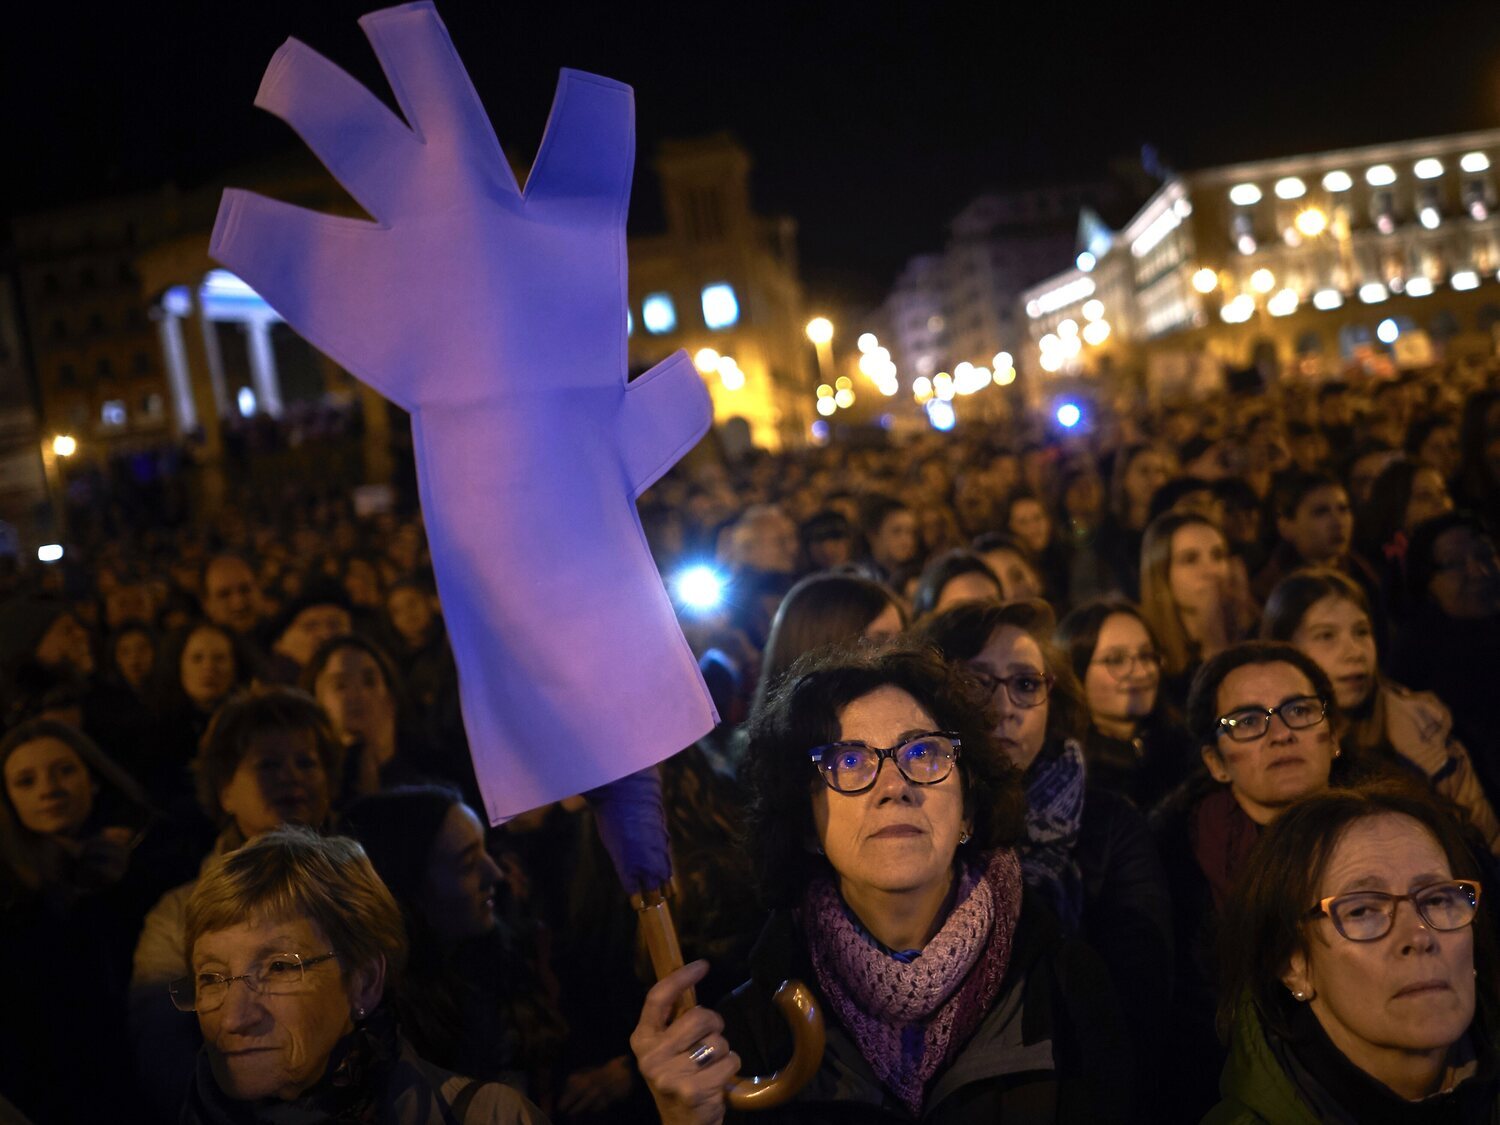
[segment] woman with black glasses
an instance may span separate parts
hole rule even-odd
[[[1120,793],[1092,784],[1081,740],[1089,728],[1089,716],[1077,678],[1052,639],[1054,620],[1049,604],[1034,600],[1005,603],[965,602],[938,613],[917,628],[917,638],[934,646],[949,660],[966,666],[990,691],[999,745],[1021,773],[1026,797],[1025,837],[1018,846],[1025,880],[1043,893],[1067,932],[1084,937],[1101,954],[1118,994],[1136,1047],[1144,1109],[1150,1110],[1155,1083],[1151,1064],[1157,1063],[1172,964],[1171,909],[1165,876],[1142,814]]]
[[[707,969],[700,961],[662,979],[649,993],[631,1045],[665,1122],[718,1122],[724,1115],[723,1087],[740,1071],[763,1073],[785,1062],[790,1045],[786,1026],[771,1006],[771,996],[784,979],[799,978],[812,988],[826,1017],[827,1045],[821,1069],[789,1104],[756,1116],[766,1122],[930,1121],[1103,1122],[1129,1120],[1128,1051],[1111,988],[1095,955],[1060,932],[1052,914],[1026,885],[1014,845],[1024,828],[1019,774],[996,739],[985,688],[926,649],[866,647],[814,651],[796,663],[754,718],[743,773],[751,793],[750,840],[764,898],[775,909],[751,957],[752,978],[715,1011],[697,1007],[670,1019],[673,1004]]]
[[[1224,1099],[1204,1123],[1500,1122],[1500,1094],[1495,946],[1489,917],[1480,908],[1478,869],[1455,822],[1417,785],[1386,785],[1331,792],[1299,802],[1268,827],[1226,909],[1222,957],[1225,970],[1220,1027],[1232,1027],[1232,1054],[1222,1082]]]

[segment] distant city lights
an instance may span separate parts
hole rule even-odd
[[[1400,328],[1396,320],[1392,318],[1386,318],[1381,321],[1377,327],[1376,332],[1377,339],[1382,343],[1389,345],[1396,341],[1400,334]]]
[[[1229,193],[1230,202],[1238,206],[1249,206],[1257,203],[1263,198],[1259,187],[1252,183],[1243,183],[1233,186]]]
[[[1306,237],[1315,237],[1322,233],[1327,227],[1327,216],[1320,208],[1310,207],[1297,214],[1294,224],[1299,233]]]
[[[668,293],[652,293],[644,299],[642,307],[642,318],[644,326],[648,332],[658,335],[669,333],[676,328],[677,318],[673,301]]]
[[[697,351],[693,357],[694,365],[701,374],[709,374],[717,370],[721,356],[717,350],[709,347],[705,347]]]
[[[832,323],[825,317],[818,316],[809,321],[805,329],[806,335],[811,342],[819,346],[828,344],[833,339],[834,331]]]
[[[1193,288],[1200,293],[1206,294],[1211,292],[1218,286],[1218,274],[1213,270],[1204,266],[1194,273],[1192,279]]]
[[[939,399],[935,399],[928,402],[925,407],[930,424],[937,430],[944,432],[951,431],[956,424],[956,413],[951,402]]]
[[[1388,164],[1381,164],[1373,166],[1366,170],[1365,177],[1367,183],[1371,186],[1389,186],[1396,181],[1397,175],[1394,169]]]
[[[1476,289],[1480,282],[1477,272],[1470,270],[1463,270],[1453,273],[1450,279],[1450,284],[1453,289],[1462,291]]]
[[[1077,405],[1071,402],[1065,402],[1058,406],[1055,415],[1057,421],[1062,427],[1070,429],[1077,426],[1082,418],[1082,411]]]
[[[51,443],[52,452],[58,457],[70,457],[77,451],[77,441],[70,435],[60,434],[54,436]]]
[[[1289,315],[1297,309],[1299,302],[1299,296],[1295,291],[1289,288],[1283,288],[1268,300],[1267,307],[1272,316],[1280,317]]]
[[[1417,297],[1423,297],[1431,295],[1434,290],[1432,281],[1423,275],[1411,279],[1407,282],[1405,291],[1408,296]]]
[[[1385,285],[1379,282],[1368,282],[1360,286],[1358,293],[1360,300],[1367,304],[1379,303],[1385,301],[1389,295]]]
[[[64,554],[64,548],[59,544],[47,544],[37,547],[37,557],[40,562],[51,563],[61,560]]]
[[[1427,180],[1439,177],[1443,174],[1444,170],[1442,162],[1435,158],[1425,158],[1417,161],[1413,167],[1413,173],[1419,179]]]
[[[1341,307],[1344,303],[1342,294],[1336,289],[1321,289],[1313,294],[1313,303],[1316,309],[1327,311]]]
[[[1341,192],[1349,190],[1353,185],[1353,181],[1348,172],[1340,170],[1327,172],[1322,179],[1322,187],[1329,192]]]
[[[1097,263],[1097,258],[1092,252],[1085,250],[1078,254],[1075,263],[1078,269],[1084,272],[1091,272],[1095,267]]]
[[[858,349],[861,354],[867,354],[874,350],[878,345],[878,339],[873,333],[865,332],[859,336],[856,343]]]
[[[1262,294],[1270,292],[1275,287],[1275,277],[1271,270],[1264,268],[1259,268],[1251,274],[1249,281],[1251,288]]]
[[[1278,180],[1274,186],[1274,192],[1279,199],[1286,200],[1293,200],[1303,197],[1306,193],[1306,186],[1301,178],[1294,176],[1290,176]]]
[[[1490,160],[1484,152],[1470,152],[1462,156],[1460,160],[1460,169],[1466,173],[1478,173],[1488,170],[1490,166]]]
[[[733,287],[727,283],[721,282],[704,287],[701,294],[701,305],[706,327],[715,330],[731,327],[739,321],[739,306]]]

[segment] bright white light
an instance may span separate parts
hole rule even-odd
[[[1322,185],[1325,190],[1332,192],[1340,192],[1349,190],[1352,186],[1353,180],[1347,172],[1340,170],[1327,172],[1322,179]]]
[[[997,385],[1006,386],[1013,384],[1017,375],[1016,368],[1012,364],[998,369],[993,379]]]
[[[1077,268],[1084,272],[1091,272],[1095,267],[1097,260],[1095,256],[1092,252],[1086,250],[1079,253],[1076,259]]]
[[[818,413],[825,417],[830,416],[835,413],[838,408],[835,401],[832,397],[818,398],[816,406]]]
[[[70,457],[76,452],[77,446],[76,439],[69,435],[59,434],[52,439],[51,447],[54,454],[61,457]]]
[[[723,356],[720,361],[717,368],[722,384],[726,390],[733,391],[741,389],[745,383],[745,376],[735,360],[729,356]]]
[[[1381,342],[1388,345],[1394,343],[1400,334],[1400,327],[1393,318],[1386,318],[1379,323],[1376,332],[1377,339]]]
[[[1228,323],[1242,323],[1249,320],[1255,311],[1255,300],[1247,294],[1239,294],[1221,308],[1221,318]]]
[[[1298,214],[1294,221],[1295,228],[1303,235],[1307,237],[1315,237],[1323,232],[1327,226],[1327,216],[1321,209],[1314,207],[1309,207]]]
[[[867,354],[875,349],[878,345],[878,339],[873,333],[867,332],[860,335],[857,340],[857,348],[863,354]]]
[[[1435,229],[1440,225],[1441,219],[1438,211],[1435,207],[1427,206],[1421,209],[1419,215],[1419,219],[1422,225],[1427,229]]]
[[[877,388],[884,397],[891,397],[897,394],[899,389],[899,384],[893,379],[885,380],[877,384]]]
[[[1271,297],[1267,303],[1267,308],[1271,315],[1279,317],[1289,315],[1295,311],[1299,303],[1298,293],[1289,288],[1284,288]]]
[[[1249,206],[1259,202],[1263,196],[1259,187],[1252,183],[1243,183],[1233,186],[1229,193],[1230,202],[1238,206]]]
[[[1275,286],[1275,276],[1269,269],[1261,268],[1254,271],[1250,278],[1250,287],[1260,293],[1267,293]]]
[[[1454,273],[1450,279],[1451,286],[1456,290],[1471,290],[1478,287],[1480,280],[1477,273],[1472,270],[1462,270]]]
[[[929,421],[933,428],[945,432],[952,430],[956,423],[956,412],[949,401],[934,400],[927,404],[926,409]]]
[[[1204,267],[1194,273],[1192,279],[1193,288],[1202,294],[1211,293],[1218,283],[1218,277],[1216,272],[1210,268]]]
[[[1470,152],[1462,156],[1460,160],[1460,167],[1463,172],[1470,173],[1478,173],[1488,170],[1490,166],[1490,160],[1484,152]]]
[[[1157,215],[1131,244],[1132,254],[1137,257],[1144,256],[1162,242],[1170,232],[1181,224],[1182,218],[1175,209],[1168,209]]]
[[[1097,346],[1107,339],[1110,332],[1110,327],[1107,321],[1101,319],[1089,322],[1084,328],[1082,334],[1085,341],[1092,346]]]
[[[1433,294],[1433,284],[1427,277],[1419,276],[1411,279],[1407,282],[1405,291],[1408,296],[1417,297],[1423,297]]]
[[[941,381],[934,380],[934,396],[936,400],[946,402],[951,401],[957,392],[956,384],[953,379]]]
[[[1368,282],[1360,286],[1358,294],[1361,301],[1368,304],[1379,303],[1387,300],[1388,292],[1384,284],[1377,282]]]
[[[1055,416],[1059,424],[1065,428],[1073,428],[1081,421],[1082,413],[1079,407],[1071,402],[1065,402],[1057,408]]]
[[[1058,324],[1057,329],[1058,335],[1065,340],[1068,338],[1078,335],[1079,327],[1076,321],[1071,318],[1066,318]]]
[[[678,600],[684,608],[697,612],[706,612],[718,608],[723,602],[725,581],[720,573],[707,565],[695,565],[685,569],[675,577],[673,585]]]
[[[706,347],[699,350],[694,354],[693,363],[700,373],[707,374],[717,370],[720,362],[720,354],[713,348]]]
[[[1388,186],[1396,181],[1397,175],[1394,169],[1388,164],[1378,164],[1367,169],[1365,175],[1366,182],[1371,186]]]
[[[932,380],[925,376],[921,376],[914,380],[912,385],[913,393],[920,398],[924,399],[932,396],[933,392],[933,385]]]
[[[701,294],[701,302],[705,326],[712,330],[726,328],[734,325],[739,320],[739,305],[732,286],[721,282],[704,287]]]
[[[992,360],[993,365],[996,372],[1000,372],[1013,365],[1013,358],[1009,352],[1003,350],[995,354]]]
[[[168,289],[162,297],[162,307],[168,313],[175,316],[184,317],[189,316],[192,310],[190,293],[187,287],[179,285]]]
[[[833,400],[838,407],[847,409],[852,406],[855,400],[854,392],[850,389],[845,388],[836,392]]]
[[[1279,179],[1274,186],[1274,190],[1277,197],[1284,200],[1291,200],[1300,198],[1306,194],[1306,186],[1301,178],[1294,176]]]
[[[64,550],[61,544],[46,544],[38,547],[37,552],[38,560],[45,563],[50,563],[58,561],[63,557]]]
[[[1040,349],[1044,352],[1054,351],[1060,347],[1061,341],[1057,334],[1049,333],[1042,336],[1039,342]]]
[[[1033,319],[1058,310],[1092,296],[1095,291],[1095,284],[1090,277],[1077,278],[1041,295],[1032,302],[1028,302],[1028,313]],[[1034,304],[1037,311],[1031,312]]]
[[[1435,158],[1425,158],[1416,162],[1413,168],[1414,175],[1418,178],[1425,180],[1437,178],[1443,174],[1444,168],[1442,162]]]
[[[642,309],[643,323],[648,332],[659,335],[671,332],[677,325],[675,306],[670,296],[665,293],[653,293],[644,298]]]
[[[1098,321],[1104,314],[1104,306],[1102,302],[1096,299],[1092,299],[1084,304],[1081,311],[1086,321]]]
[[[956,381],[966,378],[974,369],[974,364],[964,361],[955,366],[952,377]]]
[[[257,404],[256,396],[250,387],[241,387],[237,394],[237,406],[242,417],[250,417],[255,413]]]
[[[806,335],[810,341],[816,345],[823,345],[829,343],[833,337],[834,331],[832,323],[827,318],[819,316],[809,321],[805,328]]]
[[[1240,236],[1237,241],[1237,248],[1242,255],[1248,256],[1256,252],[1257,244],[1253,236],[1247,233]]]
[[[1077,335],[1064,338],[1059,350],[1065,358],[1074,358],[1081,352],[1081,341]]]
[[[1053,350],[1042,354],[1039,359],[1039,364],[1043,370],[1050,373],[1054,373],[1061,369],[1063,361],[1062,356]]]
[[[1313,297],[1313,303],[1316,309],[1327,311],[1338,308],[1343,304],[1343,296],[1337,289],[1323,289],[1316,292]]]

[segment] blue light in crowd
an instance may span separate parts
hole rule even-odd
[[[677,574],[673,581],[673,587],[678,601],[686,609],[701,613],[712,611],[723,604],[725,583],[721,573],[709,566],[700,564],[688,567]]]
[[[627,336],[633,335],[634,324],[633,315],[631,311],[627,308]]]
[[[938,399],[932,399],[926,404],[926,408],[930,424],[936,429],[944,432],[952,430],[956,423],[956,415],[951,403]]]
[[[1055,415],[1059,424],[1065,428],[1073,428],[1081,421],[1082,413],[1079,407],[1071,402],[1065,402],[1058,407]]]
[[[186,286],[179,285],[168,289],[162,299],[163,310],[174,316],[185,317],[191,314],[192,309],[190,293]]]
[[[885,430],[891,430],[895,423],[895,418],[893,414],[885,413],[880,416],[879,421],[880,427]]]
[[[820,442],[828,440],[830,430],[827,421],[823,419],[819,419],[812,422],[811,427],[811,433],[814,439]]]
[[[670,296],[665,293],[655,293],[647,296],[643,303],[643,323],[648,332],[659,335],[671,332],[677,325],[675,307]]]
[[[733,287],[727,283],[715,283],[703,288],[701,298],[704,322],[709,329],[720,329],[733,326],[739,319],[739,306]]]
[[[248,418],[255,413],[257,405],[257,399],[252,389],[248,387],[241,387],[237,393],[237,406],[242,417]]]

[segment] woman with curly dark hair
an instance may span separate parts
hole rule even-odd
[[[790,1104],[763,1115],[768,1122],[865,1121],[877,1115],[1018,1121],[1113,1121],[1128,1116],[1128,1058],[1110,985],[1092,954],[1060,933],[1049,909],[1026,888],[1016,850],[1024,815],[1019,775],[995,737],[984,686],[926,649],[864,646],[808,654],[755,715],[744,773],[750,792],[748,843],[764,897],[775,909],[752,956],[752,979],[723,1004],[724,1016],[699,1007],[667,1022],[674,1000],[707,970],[700,961],[664,978],[650,991],[631,1044],[665,1121],[714,1119],[726,1080],[742,1068],[765,1070],[786,1059],[786,1029],[769,1005],[781,980],[796,976],[812,986],[827,1017],[827,1045],[821,1070]]]

